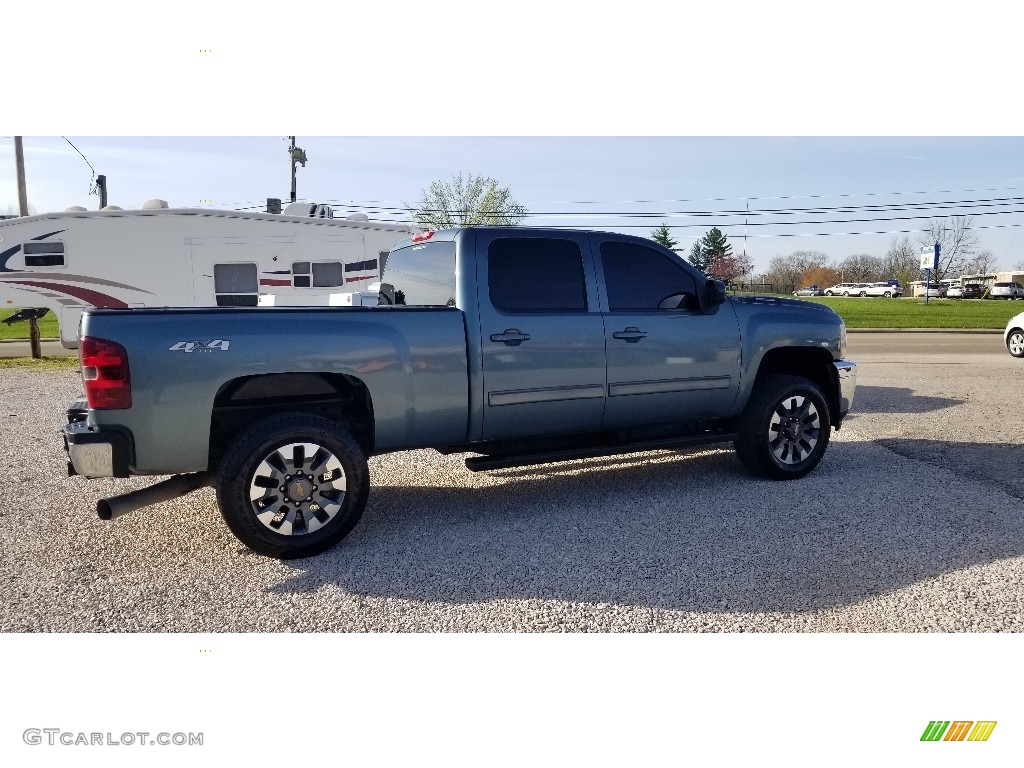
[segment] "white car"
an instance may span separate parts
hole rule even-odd
[[[888,283],[874,283],[868,284],[861,287],[858,292],[852,295],[864,296],[885,297],[885,298],[898,297],[902,295],[902,288],[898,285],[892,285]]]
[[[1013,356],[1019,358],[1024,357],[1024,313],[1020,313],[1009,320],[1004,333],[1004,341],[1009,352]]]
[[[922,293],[918,294],[927,298],[937,298],[941,297],[942,287],[939,283],[932,283],[927,286]]]
[[[827,296],[834,296],[838,295],[847,296],[859,296],[861,291],[868,285],[861,283],[841,283],[826,289],[823,293]]]
[[[1024,285],[1018,282],[995,282],[990,289],[989,297],[994,299],[998,298],[1013,299],[1024,298]]]
[[[963,298],[963,290],[962,286],[953,284],[954,285],[950,285],[946,288],[945,297],[948,298]]]

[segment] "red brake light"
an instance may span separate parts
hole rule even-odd
[[[435,233],[433,230],[428,230],[428,231],[416,233],[411,238],[412,242],[423,242],[430,239]]]
[[[85,337],[80,340],[79,352],[86,397],[90,409],[105,410],[130,408],[132,404],[130,377],[127,353],[121,345],[108,340],[91,337]]]

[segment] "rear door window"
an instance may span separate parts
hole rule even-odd
[[[504,312],[587,312],[587,301],[583,258],[579,245],[572,240],[552,238],[501,238],[491,241],[488,250],[488,286],[490,301],[494,307]]]

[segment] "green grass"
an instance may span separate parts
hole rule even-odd
[[[927,306],[923,298],[911,298],[891,299],[869,297],[863,298],[820,297],[805,299],[830,306],[842,317],[848,328],[885,328],[889,329],[910,328],[981,329],[1004,329],[1009,319],[1024,310],[1024,302],[995,300],[929,299]]]
[[[0,370],[7,369],[61,370],[78,370],[79,360],[77,356],[45,356],[39,359],[34,359],[30,357],[14,358],[0,358]]]
[[[29,339],[29,322],[19,322],[8,325],[0,323],[0,339]],[[58,338],[58,322],[55,313],[50,311],[38,321],[39,325],[41,338],[54,339]],[[0,321],[14,314],[15,309],[0,310]]]

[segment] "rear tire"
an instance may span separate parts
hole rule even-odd
[[[749,471],[766,478],[780,480],[792,480],[805,476],[818,465],[829,442],[831,423],[828,405],[819,388],[809,380],[795,375],[768,375],[759,383],[740,419],[735,447],[738,458]]]
[[[220,462],[217,479],[217,500],[228,527],[244,544],[257,553],[283,559],[313,556],[333,547],[351,531],[362,515],[369,492],[369,476],[365,453],[348,432],[329,420],[303,413],[286,413],[259,421],[241,434],[225,452]]]

